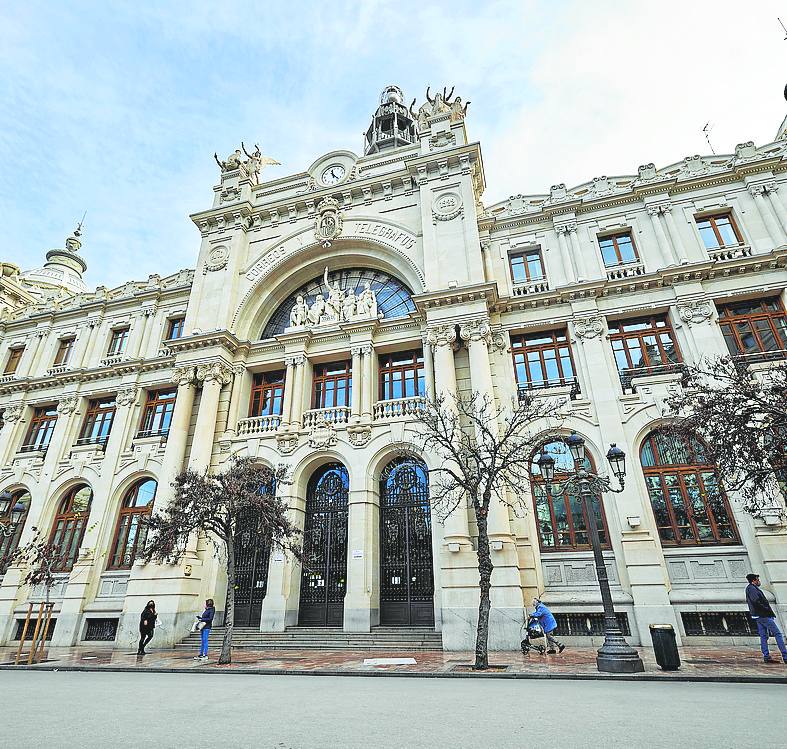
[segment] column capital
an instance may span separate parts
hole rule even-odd
[[[351,347],[351,356],[356,356],[371,355],[374,351],[372,344],[367,343],[365,344],[356,345]]]
[[[225,385],[231,382],[233,374],[232,368],[222,361],[215,361],[213,362],[197,365],[196,370],[196,379],[201,382],[206,383],[214,381],[221,386]]]
[[[78,404],[79,398],[77,395],[66,395],[59,398],[56,409],[59,415],[70,415],[76,408]]]
[[[285,356],[285,366],[290,367],[295,367],[304,365],[306,361],[306,355],[303,353],[298,353]]]
[[[150,317],[155,315],[158,309],[156,305],[148,305],[140,308],[140,314],[145,317]]]
[[[576,220],[570,220],[559,223],[556,220],[554,223],[554,229],[559,235],[564,234],[569,234],[573,233],[577,231],[577,224]]]
[[[134,405],[138,394],[138,388],[135,386],[129,386],[120,389],[117,391],[115,401],[117,406],[121,406],[126,407]]]
[[[572,321],[574,326],[575,334],[579,339],[591,339],[599,336],[605,331],[605,325],[603,316],[599,315],[594,315],[580,318],[574,318]]]
[[[184,366],[182,367],[177,367],[172,374],[171,381],[175,383],[179,386],[193,385],[196,381],[196,376],[195,367],[191,366]]]
[[[426,334],[426,340],[431,346],[435,347],[450,346],[456,339],[456,332],[455,325],[451,324],[446,324],[442,325],[436,325],[428,328]]]
[[[711,319],[714,313],[714,306],[711,300],[704,298],[683,301],[677,305],[677,311],[680,319],[688,325],[698,324]]]
[[[491,334],[491,328],[488,318],[479,318],[462,322],[460,325],[460,334],[461,338],[469,343],[482,341],[488,345],[490,344],[492,339]]]
[[[3,422],[15,422],[21,418],[25,406],[21,403],[11,403],[3,407]]]
[[[646,209],[649,216],[653,217],[670,212],[672,207],[671,203],[667,202],[662,202],[658,203],[653,203],[646,206]]]
[[[758,183],[754,184],[750,184],[748,187],[749,192],[752,197],[761,197],[765,195],[766,191],[766,185],[763,183]]]

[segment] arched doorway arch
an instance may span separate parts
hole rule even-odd
[[[407,456],[391,460],[381,473],[379,490],[380,504],[380,624],[391,626],[434,626],[434,588],[432,542],[432,527],[428,475],[425,464],[419,459]]]
[[[303,553],[298,624],[302,626],[339,626],[343,625],[344,602],[347,586],[347,558],[349,475],[346,467],[340,463],[327,463],[316,470],[308,482],[306,496]]]

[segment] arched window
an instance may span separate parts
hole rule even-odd
[[[536,453],[531,470],[532,476],[531,480],[540,545],[543,551],[565,551],[591,549],[587,518],[582,500],[578,493],[547,494],[545,486],[538,467],[535,463]],[[573,473],[574,464],[569,450],[562,439],[555,439],[541,447],[555,459],[555,476],[552,486],[555,487]],[[602,545],[608,546],[608,537],[605,516],[600,499],[597,495],[592,500],[599,535]],[[585,466],[590,472],[594,470],[592,459],[586,454]]]
[[[353,290],[359,295],[367,282],[376,295],[378,310],[386,320],[406,316],[415,310],[410,291],[402,282],[386,273],[369,269],[354,268],[331,272],[329,279],[331,284],[338,282],[341,289],[345,291]],[[323,275],[305,284],[283,302],[273,314],[263,330],[261,338],[266,339],[282,333],[290,324],[290,314],[298,295],[304,296],[307,305],[311,305],[318,294],[322,294],[324,298],[328,298],[329,290],[325,285]]]
[[[53,568],[53,572],[70,572],[78,556],[79,550],[86,528],[93,494],[91,489],[86,485],[77,485],[64,496],[59,505],[49,542],[59,549],[58,560]]]
[[[687,440],[662,431],[654,431],[647,436],[642,445],[640,456],[651,503],[662,543],[666,545],[704,545],[738,543],[738,534],[727,499],[717,477],[716,467],[709,462],[702,444],[698,439]]]
[[[0,575],[4,575],[10,563],[11,558],[18,547],[20,539],[27,517],[31,501],[31,495],[25,488],[12,493],[10,509],[21,503],[25,505],[25,512],[17,522],[12,521],[8,530],[8,534],[0,534]]]
[[[144,546],[147,530],[143,523],[144,518],[150,515],[157,490],[157,482],[152,479],[145,479],[135,483],[126,491],[120,511],[114,537],[108,568],[113,570],[128,569],[132,566],[138,550]]]

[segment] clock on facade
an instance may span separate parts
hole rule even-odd
[[[346,172],[345,168],[341,165],[335,164],[328,167],[322,172],[321,181],[324,185],[332,185],[336,184],[342,180]]]

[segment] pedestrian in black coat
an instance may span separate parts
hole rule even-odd
[[[155,603],[152,599],[146,605],[140,617],[139,629],[140,633],[140,638],[138,650],[138,655],[146,655],[145,646],[152,640],[156,623],[157,616],[155,608]]]

